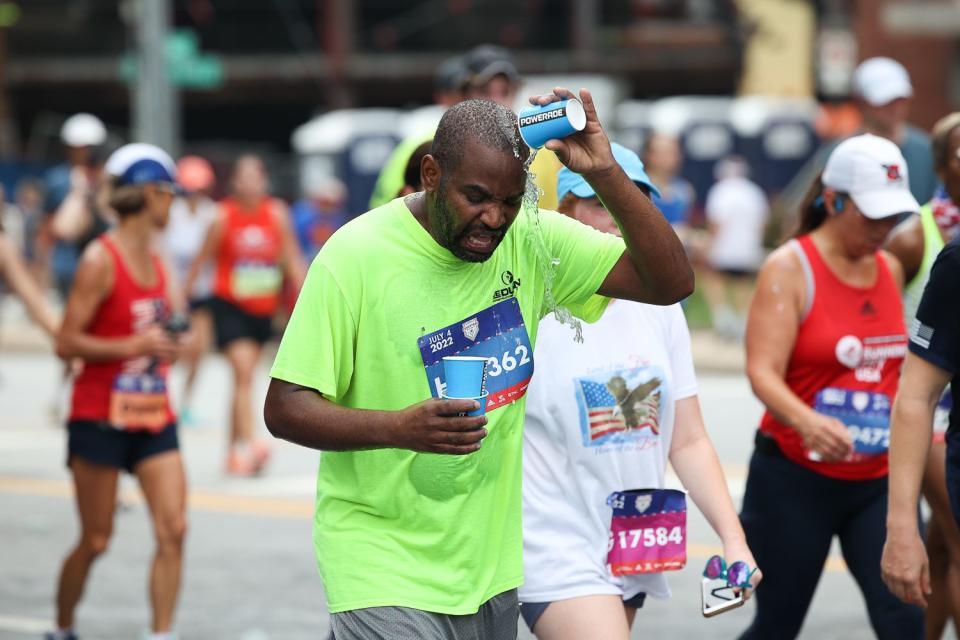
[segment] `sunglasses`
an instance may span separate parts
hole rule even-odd
[[[750,579],[757,569],[750,569],[746,562],[740,561],[733,562],[728,567],[724,558],[718,555],[714,555],[707,562],[703,573],[704,577],[712,580],[721,579],[726,579],[726,586],[715,589],[713,595],[723,598],[718,592],[730,588],[751,588]]]

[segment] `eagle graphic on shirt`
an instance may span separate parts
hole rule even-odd
[[[664,378],[661,370],[653,367],[642,367],[612,372],[605,375],[577,379],[577,398],[581,414],[581,425],[585,446],[593,446],[603,444],[628,442],[658,437],[660,432],[660,415]]]
[[[624,378],[618,375],[611,378],[606,385],[607,389],[617,402],[617,406],[614,410],[614,416],[622,415],[627,430],[649,426],[654,433],[659,433],[659,425],[656,421],[650,422],[644,420],[649,416],[651,404],[644,402],[653,391],[661,386],[660,378],[654,378],[630,391]]]

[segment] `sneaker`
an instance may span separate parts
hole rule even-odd
[[[78,636],[71,630],[65,632],[61,631],[52,631],[45,633],[44,640],[79,640]]]
[[[178,415],[178,425],[188,428],[198,427],[198,424],[196,418],[191,410],[187,408],[183,408]]]
[[[228,475],[245,477],[254,476],[257,470],[253,462],[252,457],[243,455],[235,451],[231,451],[228,455],[226,463],[226,472]]]
[[[266,465],[271,456],[271,450],[268,444],[262,441],[257,440],[252,443],[250,447],[250,454],[255,469],[255,473],[260,473]]]
[[[262,442],[257,441],[242,449],[234,448],[228,455],[226,465],[227,474],[236,476],[249,477],[258,475],[269,460],[271,453],[269,446]]]

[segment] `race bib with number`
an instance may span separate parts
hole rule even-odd
[[[875,456],[888,452],[890,436],[889,426],[890,414],[890,400],[886,394],[829,387],[818,392],[815,397],[814,408],[817,412],[839,419],[846,425],[854,444],[854,456]]]
[[[231,274],[231,291],[237,299],[252,298],[274,294],[280,290],[282,283],[282,274],[279,266],[273,263],[249,262],[238,262],[233,267]]]
[[[146,373],[137,374],[123,373],[115,378],[110,397],[109,423],[117,429],[144,429],[158,432],[168,424],[168,410],[166,381],[162,377]]]
[[[684,491],[669,489],[644,489],[614,492],[607,499],[607,503],[613,510],[608,541],[607,565],[613,576],[655,573],[682,569],[686,563],[686,505]]]
[[[465,356],[486,357],[488,361],[486,389],[488,396],[486,411],[490,411],[522,398],[525,394],[534,370],[533,352],[517,300],[511,297],[465,319],[421,337],[418,341],[432,397],[440,397],[446,387],[442,359],[446,356]]]

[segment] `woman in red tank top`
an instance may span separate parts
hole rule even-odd
[[[749,316],[746,340],[748,375],[756,395],[766,405],[750,466],[741,517],[749,545],[765,575],[763,588],[758,590],[756,618],[741,638],[794,638],[799,632],[835,536],[839,537],[845,561],[865,596],[872,625],[879,638],[923,638],[923,615],[919,608],[903,604],[886,589],[880,575],[887,497],[887,450],[889,443],[889,414],[907,344],[899,292],[903,273],[896,259],[879,249],[900,215],[920,208],[909,192],[906,164],[898,148],[888,140],[867,134],[843,141],[832,153],[821,178],[809,194],[796,237],[770,255],[760,272]]]
[[[234,392],[232,400],[230,436],[226,469],[229,474],[252,475],[259,472],[269,457],[269,450],[264,442],[254,439],[252,387],[254,372],[261,355],[262,347],[271,337],[273,317],[279,308],[284,277],[298,292],[305,274],[302,258],[290,224],[286,206],[280,201],[268,196],[268,178],[262,161],[258,156],[246,155],[237,159],[233,176],[233,196],[220,202],[220,216],[210,227],[207,238],[188,275],[187,290],[191,289],[203,265],[213,259],[215,266],[214,296],[210,304],[218,348],[223,351],[234,372]]]
[[[81,527],[80,539],[63,564],[57,594],[57,629],[46,636],[52,639],[74,638],[74,614],[93,560],[106,549],[111,532],[120,469],[137,475],[152,517],[157,545],[150,578],[154,638],[169,638],[179,583],[185,523],[186,482],[177,440],[176,427],[167,392],[167,369],[179,352],[162,263],[150,250],[153,234],[166,223],[175,188],[173,162],[166,153],[150,145],[137,144],[124,146],[113,154],[106,165],[110,176],[110,203],[120,218],[117,227],[89,245],[80,261],[57,342],[57,354],[63,358],[81,358],[86,366],[75,382],[69,422],[68,463],[73,475]]]

